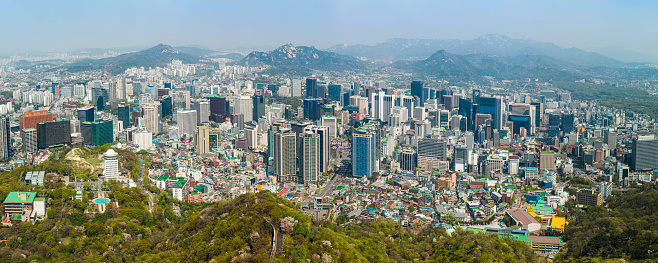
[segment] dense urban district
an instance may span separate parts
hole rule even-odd
[[[501,57],[479,59],[439,51],[425,60],[388,63],[288,44],[270,52],[253,52],[249,55],[212,53],[160,45],[150,49],[126,54],[21,56],[0,59],[0,112],[1,204],[0,262],[626,262],[655,262],[658,258],[658,131],[655,68],[624,66],[585,70],[583,66],[555,70],[545,62],[519,68]]]

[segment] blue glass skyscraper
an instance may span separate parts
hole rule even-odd
[[[354,133],[353,137],[352,146],[352,171],[353,176],[363,177],[364,176],[368,177],[372,175],[373,172],[377,170],[376,167],[376,155],[377,151],[376,144],[376,136],[374,132],[366,131],[363,133]]]

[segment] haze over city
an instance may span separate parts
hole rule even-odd
[[[0,46],[0,54],[11,54],[29,51],[68,51],[87,48],[146,47],[162,43],[203,47],[218,50],[230,50],[238,48],[270,49],[288,43],[326,48],[338,44],[376,44],[392,38],[457,39],[470,40],[486,34],[500,34],[512,37],[553,43],[566,48],[573,47],[605,53],[641,52],[658,58],[658,51],[653,43],[658,42],[658,30],[655,13],[658,9],[658,2],[652,1],[325,1],[145,1],[5,1],[0,10],[0,22],[4,36]]]

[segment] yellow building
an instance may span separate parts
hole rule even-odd
[[[567,224],[566,219],[567,218],[554,216],[551,220],[550,226],[552,230],[560,232],[563,232],[566,225]]]

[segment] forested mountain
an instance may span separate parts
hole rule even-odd
[[[199,62],[199,57],[192,55],[180,52],[168,45],[160,44],[151,48],[141,51],[123,54],[118,56],[94,60],[95,59],[84,59],[62,67],[68,71],[75,72],[89,70],[103,69],[113,74],[123,73],[126,69],[133,67],[163,67],[170,63],[175,59],[187,64],[193,64]]]
[[[485,76],[489,76],[501,79],[513,79],[542,78],[551,79],[554,77],[561,77],[562,74],[572,74],[579,69],[579,66],[574,65],[557,60],[546,56],[526,55],[511,57],[485,55],[483,54],[461,55],[453,54],[440,50],[424,60],[418,61],[401,61],[390,65],[394,68],[409,71],[419,75],[432,76],[456,80],[468,80],[479,79]]]
[[[578,259],[585,262],[589,258],[623,258],[641,262],[654,261],[658,260],[658,212],[658,187],[654,185],[646,185],[641,188],[626,194],[609,197],[607,201],[609,207],[597,206],[589,206],[584,209],[572,208],[572,217],[569,221],[569,225],[565,228],[564,237],[566,244],[566,252],[559,256],[560,260],[571,261]]]
[[[252,52],[239,62],[238,65],[259,66],[270,66],[278,70],[294,74],[305,75],[315,70],[326,71],[354,71],[364,69],[365,66],[363,62],[351,56],[340,55],[332,52],[321,51],[313,47],[301,46],[294,46],[291,44],[286,44],[274,50],[266,52],[260,52],[256,51]]]
[[[403,60],[421,60],[427,58],[440,49],[450,53],[461,55],[483,54],[497,56],[517,56],[528,55],[545,56],[582,66],[593,66],[622,67],[626,64],[595,52],[589,52],[575,48],[562,48],[552,43],[540,42],[524,39],[516,39],[496,34],[488,34],[472,40],[465,40],[447,39],[443,40],[431,39],[411,39],[395,38],[372,46],[364,45],[336,45],[326,50],[336,53],[358,57],[364,57],[369,59],[394,61]]]

